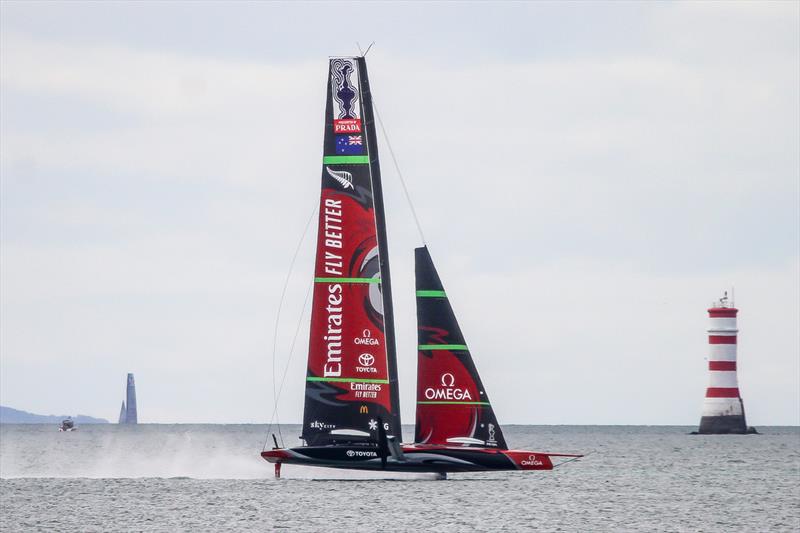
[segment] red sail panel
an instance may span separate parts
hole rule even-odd
[[[418,368],[417,409],[416,411],[419,429],[419,442],[435,444],[445,444],[448,439],[460,437],[474,438],[480,417],[480,412],[488,402],[483,402],[480,388],[453,350],[438,350],[434,353],[420,352]]]
[[[370,401],[390,410],[388,374],[381,310],[380,273],[378,266],[378,252],[373,211],[371,207],[367,209],[351,198],[333,189],[324,189],[322,198],[314,292],[307,380],[329,383],[341,390],[335,397],[335,401],[350,402]]]
[[[376,147],[367,137],[374,134],[369,104],[362,89],[368,85],[362,59],[354,58],[333,58],[330,64],[321,192],[306,386],[303,437],[309,445],[323,445],[360,439],[373,440],[377,437],[378,421],[382,420],[390,434],[399,435],[399,414],[395,414],[390,378],[391,372],[385,322],[380,235],[376,210],[375,178],[371,163]]]

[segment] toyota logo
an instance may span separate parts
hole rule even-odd
[[[453,387],[455,380],[453,374],[449,373],[444,373],[441,377],[441,385],[448,388]]]
[[[373,365],[375,360],[374,356],[368,353],[365,353],[360,355],[358,359],[359,363],[363,366],[367,366],[368,367]]]

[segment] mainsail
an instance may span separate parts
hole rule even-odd
[[[364,57],[331,59],[328,81],[320,205],[302,438],[310,445],[322,445],[355,440],[377,440],[380,422],[388,434],[401,438],[395,343],[385,220],[372,105]]]
[[[138,424],[138,411],[137,407],[135,383],[134,376],[132,373],[128,373],[127,376],[126,399],[126,405],[125,424]]]
[[[415,249],[415,262],[418,330],[418,368],[415,442],[429,444],[457,444],[507,448],[503,435],[448,299],[427,248],[423,247]]]

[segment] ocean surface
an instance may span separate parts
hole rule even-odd
[[[454,474],[440,482],[427,475],[366,473],[284,465],[281,480],[274,479],[272,466],[258,456],[268,436],[264,425],[145,425],[138,426],[84,425],[73,433],[59,433],[53,425],[2,425],[0,433],[0,531],[14,531],[332,531],[800,531],[800,427],[759,427],[760,435],[734,436],[689,436],[694,427],[653,426],[504,426],[509,446],[540,451],[592,454],[551,471]],[[298,443],[299,425],[280,428],[287,444]],[[413,428],[404,428],[408,440]]]

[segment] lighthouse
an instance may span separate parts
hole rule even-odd
[[[747,427],[743,403],[738,385],[737,370],[737,318],[738,310],[726,293],[708,309],[709,319],[708,339],[709,353],[708,362],[709,382],[706,392],[698,434],[735,434],[756,433],[755,429]]]

